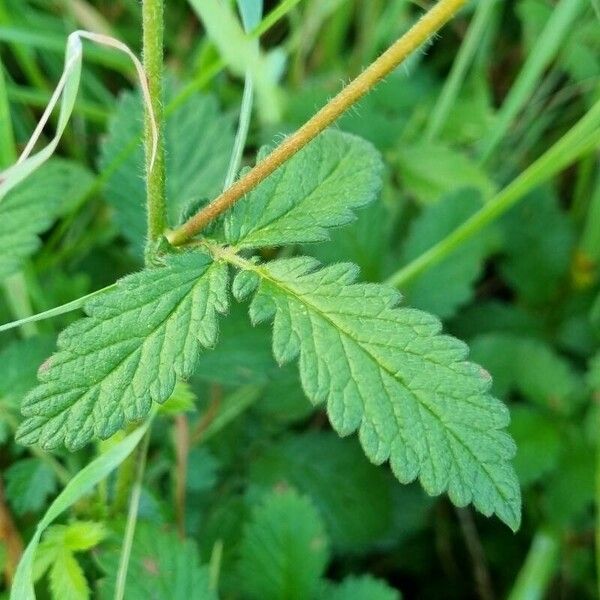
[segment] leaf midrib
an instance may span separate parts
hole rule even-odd
[[[379,367],[394,379],[399,381],[416,401],[420,407],[421,406],[433,416],[442,426],[444,431],[457,441],[473,459],[474,463],[480,465],[488,476],[498,494],[506,501],[507,505],[511,505],[510,504],[503,492],[496,484],[487,467],[487,463],[479,462],[477,458],[470,448],[465,444],[451,427],[444,427],[445,423],[435,411],[421,401],[411,388],[407,386],[403,379],[378,361],[368,349],[364,347],[362,343],[354,338],[347,330],[340,326],[317,306],[308,301],[282,282],[270,275],[266,269],[251,265],[251,269],[258,273],[261,277],[278,287],[301,303],[307,308],[312,310],[333,327],[342,333],[349,339],[360,347],[361,351]],[[364,403],[363,405],[363,416],[364,414]],[[455,461],[456,466],[460,465]]]

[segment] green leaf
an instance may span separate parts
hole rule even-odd
[[[322,516],[334,547],[342,552],[355,552],[375,542],[386,534],[391,525],[393,514],[391,484],[394,480],[384,471],[375,467],[367,461],[355,440],[339,439],[334,433],[310,432],[285,439],[265,451],[251,466],[251,481],[256,484],[273,487],[285,483],[291,485],[312,499]]]
[[[328,240],[327,229],[347,224],[355,218],[352,209],[358,208],[374,200],[380,187],[381,158],[375,149],[367,142],[357,137],[334,130],[328,130],[320,135],[251,191],[243,201],[237,203],[226,216],[224,223],[226,241],[238,248],[249,248]],[[258,162],[269,152],[270,148],[263,148],[258,154]]]
[[[443,261],[422,273],[402,288],[409,304],[435,314],[441,318],[451,317],[459,307],[472,299],[474,285],[481,273],[484,259],[492,248],[490,241],[490,232],[486,230],[486,235],[473,236],[458,248],[445,257]],[[403,249],[401,263],[405,265],[415,259],[445,237],[465,221],[482,206],[480,195],[472,190],[466,190],[446,197],[434,204],[426,207],[420,215],[413,221]]]
[[[331,231],[331,239],[325,242],[304,245],[303,249],[305,253],[324,263],[344,262],[348,261],[357,264],[360,268],[361,277],[368,281],[381,281],[390,270],[387,264],[391,258],[389,251],[392,226],[394,221],[393,216],[384,203],[378,201],[362,209],[358,213],[356,221],[345,227]],[[393,262],[393,267],[397,267],[397,263]]]
[[[312,597],[328,560],[327,540],[319,515],[310,501],[291,490],[273,492],[254,510],[250,521],[244,531],[240,551],[239,578],[241,590],[247,598],[254,600],[305,600]]]
[[[48,497],[56,491],[57,483],[54,473],[44,462],[37,458],[28,458],[16,462],[5,472],[6,488],[6,495],[14,511],[20,515],[30,512],[39,512],[44,506]]]
[[[84,307],[89,317],[70,325],[58,338],[58,353],[52,356],[39,372],[40,383],[24,400],[22,410],[26,418],[18,432],[19,441],[28,444],[39,443],[45,448],[53,448],[63,443],[70,449],[80,448],[94,436],[107,439],[128,421],[140,420],[149,413],[153,401],[161,404],[171,396],[177,378],[186,378],[193,372],[200,350],[215,344],[217,336],[217,313],[227,310],[227,266],[214,263],[203,253],[188,253],[168,257],[163,268],[145,270],[121,279],[113,289],[90,300]]]
[[[514,462],[519,479],[523,487],[541,480],[556,468],[560,455],[562,443],[560,429],[554,421],[539,410],[529,406],[517,406],[512,409],[510,431],[516,442],[518,450]]]
[[[575,237],[573,225],[570,221],[568,215],[560,208],[558,199],[551,189],[546,188],[533,194],[514,207],[501,222],[505,236],[504,257],[501,264],[501,273],[509,285],[528,303],[537,304],[549,301],[557,294],[561,282],[568,274]]]
[[[297,369],[292,365],[288,365],[274,370],[269,381],[263,389],[260,399],[255,405],[254,410],[267,419],[269,424],[282,425],[288,425],[305,419],[314,412],[315,408],[306,398],[301,385]],[[269,352],[272,358],[272,354],[269,346]]]
[[[420,203],[427,204],[435,202],[450,193],[469,188],[479,191],[484,199],[489,199],[495,190],[495,186],[484,171],[479,168],[469,157],[455,149],[437,142],[419,142],[415,144],[401,146],[398,150],[398,163],[403,185],[407,191],[415,197]]]
[[[560,462],[550,477],[545,478],[545,495],[543,499],[543,506],[548,516],[552,522],[568,528],[576,521],[589,514],[594,502],[596,468],[595,464],[596,448],[585,439],[581,432],[580,426],[572,429],[570,439],[563,434],[563,450]]]
[[[181,538],[176,534],[142,522],[137,524],[127,576],[124,597],[128,600],[190,600],[194,599],[205,600],[217,600],[217,596],[209,587],[208,568],[201,566],[197,548],[193,541]],[[100,585],[100,598],[108,600],[114,599],[115,581],[120,555],[120,546],[115,546],[110,551],[100,555],[100,562],[108,576]]]
[[[89,521],[77,521],[66,525],[57,525],[49,528],[44,541],[53,541],[63,546],[71,552],[79,552],[88,550],[99,544],[106,536],[106,527],[101,523]]]
[[[585,398],[584,382],[574,369],[570,363],[545,342],[525,336],[500,333],[492,333],[476,337],[472,344],[472,353],[474,358],[493,374],[495,391],[500,397],[504,397],[512,390],[516,390],[529,400],[544,407],[565,414],[573,413]]]
[[[13,189],[0,202],[0,280],[19,270],[24,260],[38,249],[40,242],[38,235],[47,229],[73,196],[86,186],[91,176],[84,168],[65,160],[53,159],[45,164]]]
[[[89,521],[80,521],[65,525],[56,525],[48,528],[43,541],[39,546],[35,554],[34,571],[34,580],[40,579],[45,572],[50,568],[50,587],[54,598],[59,599],[66,598],[76,600],[89,598],[89,591],[85,577],[81,568],[74,556],[74,552],[89,550],[100,543],[106,535],[106,530],[103,524]]]
[[[177,223],[182,212],[189,204],[203,198],[211,198],[221,192],[234,139],[231,119],[222,115],[219,111],[216,98],[195,93],[171,114],[165,122],[165,139],[168,211],[170,224]],[[114,209],[116,221],[122,234],[141,255],[145,239],[145,183],[143,178],[144,164],[142,143],[142,127],[143,109],[139,94],[125,93],[120,99],[109,126],[108,136],[102,147],[100,168],[107,169],[116,157],[125,156],[111,173],[105,185],[105,196]],[[168,82],[165,92],[165,104],[174,97],[177,87],[173,82]],[[134,148],[128,151],[133,140]]]
[[[55,600],[88,600],[90,597],[90,591],[85,576],[81,567],[72,553],[65,549],[57,555],[50,571],[50,589]]]
[[[270,333],[267,327],[252,327],[249,323],[243,307],[236,305],[232,305],[230,314],[224,319],[219,332],[219,343],[213,351],[204,355],[195,372],[195,376],[205,380],[229,386],[251,384],[263,384],[267,382],[270,376],[277,368],[270,351]]]
[[[383,581],[367,575],[359,577],[352,576],[348,577],[341,583],[337,585],[327,584],[324,588],[320,598],[322,600],[400,600],[401,596],[399,592],[391,588]]]
[[[427,492],[434,496],[447,490],[454,504],[463,506],[471,502],[486,516],[495,513],[513,529],[518,527],[520,519],[520,493],[516,476],[510,464],[516,445],[504,430],[509,421],[508,409],[489,394],[490,376],[478,366],[465,361],[467,347],[460,341],[440,334],[440,322],[434,317],[417,310],[396,307],[400,296],[390,287],[372,284],[354,284],[358,270],[352,265],[340,264],[318,270],[316,261],[305,258],[278,260],[259,267],[238,258],[230,260],[260,277],[259,287],[250,307],[251,320],[256,323],[274,318],[273,351],[278,362],[285,363],[299,356],[301,380],[306,393],[313,403],[327,402],[328,417],[339,435],[348,435],[358,429],[362,446],[370,459],[378,465],[389,459],[396,477],[403,483],[418,477]]]
[[[57,517],[92,489],[97,483],[103,479],[128,457],[135,448],[148,429],[151,420],[148,421],[95,459],[76,474],[52,503],[38,524],[19,562],[14,578],[10,596],[10,600],[35,600],[35,594],[33,586],[33,566],[41,535]]]
[[[52,350],[54,343],[53,336],[36,336],[36,337],[15,341],[5,347],[0,353],[0,398],[15,406],[27,391],[35,385],[37,369]]]

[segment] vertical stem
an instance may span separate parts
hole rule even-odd
[[[508,600],[540,600],[545,597],[546,591],[556,570],[560,546],[560,541],[557,534],[549,530],[542,529],[536,533],[524,563],[513,588],[508,596]]]
[[[487,162],[503,139],[514,119],[519,114],[530,98],[547,67],[554,59],[561,47],[562,42],[572,30],[576,20],[589,3],[584,0],[560,0],[542,32],[539,36],[502,106],[497,114],[495,122],[493,126],[482,142],[481,147],[481,162]]]
[[[425,136],[427,140],[433,140],[441,131],[456,99],[477,51],[481,44],[481,40],[494,14],[497,0],[484,0],[477,6],[475,14],[464,40],[459,49],[449,75],[446,79],[444,86],[433,110],[427,127]]]
[[[153,151],[152,118],[147,109],[145,116],[145,146],[147,189],[147,231],[149,248],[160,238],[167,225],[165,194],[166,190],[165,169],[164,137],[162,129],[163,119],[162,94],[163,48],[163,0],[143,0],[142,12],[143,26],[143,63],[147,78],[152,107],[158,130],[158,145],[154,164],[151,163]]]
[[[126,580],[137,519],[148,450],[149,446],[151,429],[147,429],[138,452],[136,478],[132,489],[125,531],[116,582],[114,600],[124,600]]]

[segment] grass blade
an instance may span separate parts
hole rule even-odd
[[[509,93],[496,117],[495,123],[487,136],[481,149],[481,160],[486,162],[503,139],[515,118],[523,108],[535,90],[545,70],[555,57],[559,51],[565,38],[570,32],[576,19],[587,6],[588,0],[561,0],[554,10],[542,33],[527,59]]]
[[[45,529],[63,512],[76,502],[109,474],[132,453],[148,429],[150,421],[147,422],[110,449],[106,453],[101,455],[76,474],[50,506],[37,526],[34,534],[25,551],[17,568],[9,600],[36,600],[33,582],[33,564],[36,550]]]

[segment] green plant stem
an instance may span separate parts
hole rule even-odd
[[[470,218],[446,237],[410,263],[389,277],[387,282],[397,287],[401,287],[427,269],[441,261],[455,249],[505,212],[541,183],[547,180],[580,157],[600,145],[600,99],[585,116],[545,153]]]
[[[163,119],[162,93],[163,51],[163,0],[143,0],[142,9],[143,33],[143,59],[144,69],[147,77],[151,103],[158,132],[158,142],[156,148],[156,154],[152,163],[155,148],[153,135],[152,116],[148,108],[145,109],[144,134],[146,166],[148,240],[150,247],[160,238],[167,226],[166,205],[166,188],[164,143],[162,127]]]
[[[471,24],[457,54],[448,77],[445,82],[441,93],[432,112],[425,134],[426,140],[431,140],[437,137],[442,129],[453,106],[480,44],[486,30],[494,15],[494,11],[499,0],[482,0],[478,5]]]
[[[299,129],[281,144],[244,176],[238,180],[214,201],[191,218],[178,228],[166,235],[173,245],[181,245],[198,233],[210,222],[232,206],[246,194],[330,125],[342,114],[359,100],[452,18],[464,4],[465,0],[441,0],[427,13],[404,35]]]
[[[559,550],[559,539],[557,534],[548,530],[540,530],[535,535],[524,564],[509,595],[507,600],[536,600],[544,598],[547,588],[556,569]]]
[[[37,327],[32,323],[27,321],[33,312],[24,274],[20,272],[12,275],[4,280],[2,285],[7,303],[14,317],[25,320],[20,326],[24,337],[31,337],[37,333]],[[17,157],[6,84],[2,62],[0,60],[0,170],[14,163]]]
[[[53,254],[56,249],[59,239],[63,237],[81,207],[92,197],[101,191],[106,182],[119,167],[123,164],[136,148],[138,140],[137,136],[133,136],[122,149],[82,192],[74,203],[72,213],[62,221],[44,249],[44,254]],[[169,102],[164,111],[164,118],[168,120],[193,94],[205,88],[216,75],[223,71],[226,66],[225,61],[219,57],[208,67],[201,72],[180,90],[176,97]],[[263,20],[260,25],[249,34],[249,38],[257,38],[264,33],[288,14],[300,0],[288,0],[283,2],[270,12]],[[0,27],[0,42],[5,31]],[[103,54],[102,56],[110,57],[112,54]],[[94,50],[93,46],[85,52]],[[64,49],[61,44],[60,49]]]
[[[244,149],[246,142],[251,118],[254,95],[254,89],[252,73],[250,69],[247,69],[244,78],[244,86],[237,130],[233,148],[223,188],[224,190],[231,186],[234,181],[240,167]],[[242,19],[244,26],[246,32],[253,26],[248,24],[242,10]]]
[[[301,0],[284,0],[267,14],[260,24],[253,29],[250,35],[252,37],[259,37],[289,13]]]
[[[151,432],[150,426],[146,432],[140,446],[137,458],[137,463],[136,478],[132,488],[128,514],[122,548],[117,574],[116,580],[114,600],[123,600],[125,592],[126,580],[136,526],[143,480],[146,464]]]
[[[596,451],[595,487],[596,520],[595,518],[595,548],[596,570],[596,579],[598,592],[600,598],[600,516],[599,518],[600,512],[600,437],[598,437],[596,441],[597,446]]]
[[[563,40],[570,32],[576,19],[588,4],[588,0],[560,0],[535,44],[502,106],[489,133],[485,138],[480,150],[482,163],[487,161],[504,138],[514,119],[527,103],[548,66],[560,50]]]
[[[8,100],[8,90],[5,77],[3,64],[0,59],[0,170],[16,162],[16,155],[14,137],[10,112],[10,108]]]
[[[600,261],[600,171],[596,177],[595,185],[592,191],[586,218],[581,238],[580,248],[587,256],[595,261]],[[597,157],[592,157],[593,163],[597,164]]]

